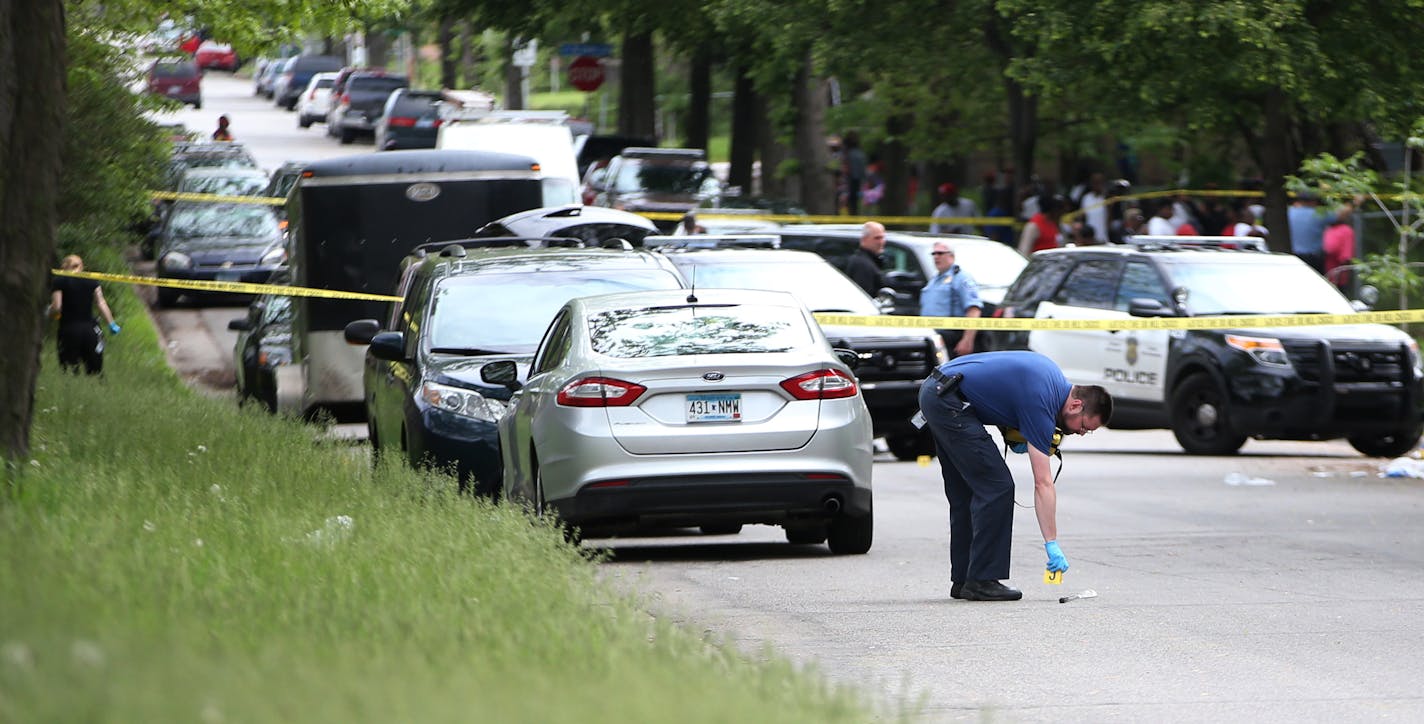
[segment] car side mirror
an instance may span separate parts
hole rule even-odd
[[[517,364],[511,360],[500,360],[485,364],[481,369],[480,374],[481,380],[489,384],[507,387],[513,390],[518,390],[521,386],[518,380],[518,373]]]
[[[346,343],[354,345],[366,345],[371,343],[373,339],[380,331],[380,323],[374,319],[363,319],[348,323],[344,329],[344,336]]]
[[[246,317],[240,317],[229,321],[228,326],[228,330],[233,331],[241,332],[244,331],[251,331],[252,327],[250,320]]]
[[[875,303],[882,313],[889,314],[895,309],[897,301],[897,294],[895,290],[889,287],[884,287],[879,290],[874,299]]]
[[[1367,308],[1372,308],[1378,303],[1380,295],[1379,291],[1375,286],[1366,284],[1358,290],[1358,300],[1367,306]]]
[[[1137,317],[1159,317],[1176,316],[1173,310],[1169,309],[1158,300],[1146,298],[1135,298],[1130,301],[1129,312],[1130,316]]]
[[[368,350],[371,355],[378,359],[388,361],[402,361],[406,360],[404,338],[401,332],[380,332],[371,338]]]
[[[857,370],[861,362],[859,354],[853,350],[842,348],[835,348],[833,351],[836,357],[844,364],[853,371]]]

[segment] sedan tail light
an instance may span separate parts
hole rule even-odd
[[[391,116],[388,121],[388,126],[393,127],[414,127],[417,119],[410,117],[401,117]]]
[[[340,104],[349,105],[351,100],[351,97],[349,93],[343,93],[339,101]]]
[[[594,376],[577,379],[565,385],[557,394],[556,401],[559,405],[575,407],[619,407],[631,405],[647,388],[638,384],[610,378]]]
[[[832,399],[852,397],[857,394],[858,388],[855,380],[839,370],[829,369],[821,369],[791,378],[780,383],[782,387],[796,399],[801,400]]]

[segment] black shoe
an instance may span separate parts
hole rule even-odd
[[[1007,586],[996,580],[972,581],[965,584],[961,591],[961,597],[966,600],[977,601],[1014,601],[1022,599],[1022,592]]]
[[[953,599],[963,599],[964,597],[962,591],[964,587],[964,582],[952,582],[950,594]]]

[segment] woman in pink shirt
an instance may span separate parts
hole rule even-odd
[[[1336,221],[1327,228],[1323,235],[1323,248],[1325,259],[1326,278],[1333,283],[1343,292],[1348,294],[1351,284],[1351,270],[1342,268],[1350,264],[1355,255],[1355,234],[1351,221],[1352,209],[1347,206],[1341,210]]]

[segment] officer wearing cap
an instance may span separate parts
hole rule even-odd
[[[983,305],[975,279],[955,262],[954,250],[945,242],[939,240],[933,244],[932,257],[937,273],[920,291],[920,316],[949,317],[981,317]],[[955,357],[973,353],[976,330],[950,329],[939,329],[947,350]]]
[[[1001,583],[1009,577],[1014,501],[1014,480],[985,426],[994,425],[1015,429],[1024,437],[1034,479],[1035,515],[1044,540],[1048,571],[1065,571],[1069,566],[1057,541],[1055,490],[1048,457],[1056,430],[1066,435],[1086,435],[1110,421],[1113,400],[1102,386],[1072,385],[1052,360],[1030,350],[978,353],[948,362],[932,372],[922,386],[918,403],[934,440],[950,508],[951,597],[977,601],[1019,601],[1023,593]]]

